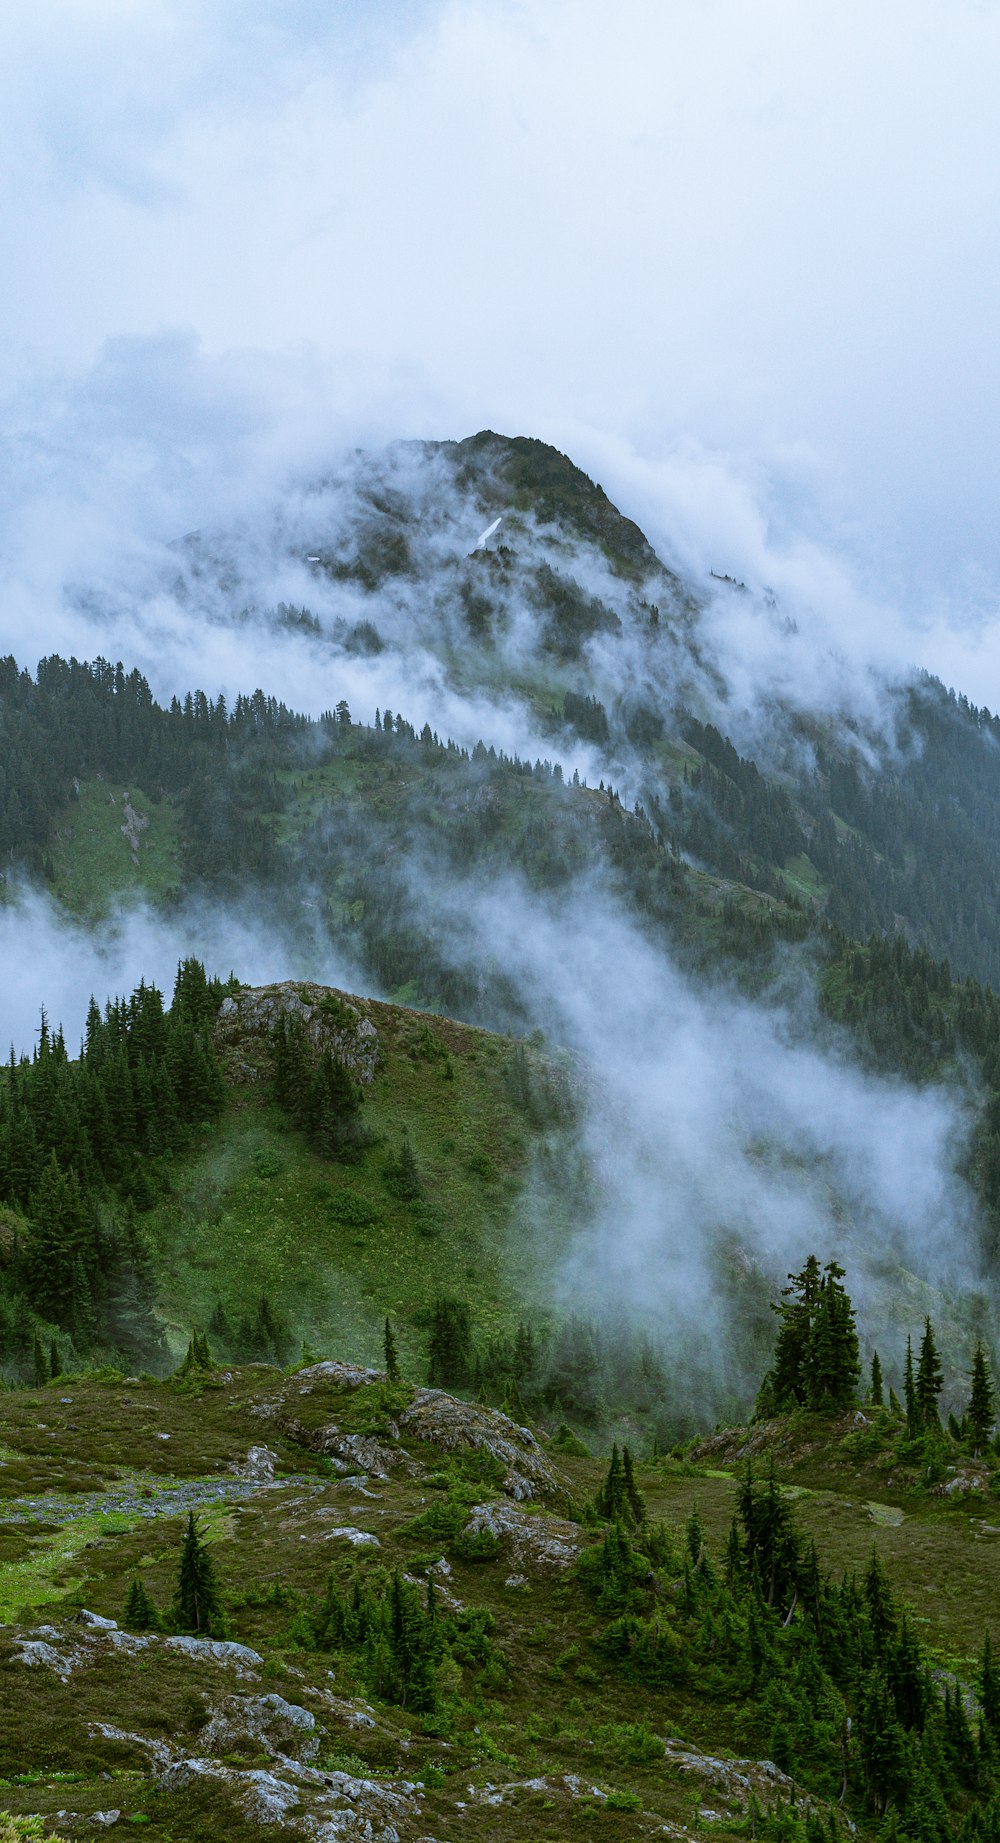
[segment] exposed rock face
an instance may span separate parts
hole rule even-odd
[[[439,1390],[417,1389],[409,1407],[399,1417],[400,1432],[450,1452],[464,1447],[487,1452],[504,1466],[506,1473],[502,1488],[507,1495],[521,1501],[559,1495],[562,1482],[528,1429],[519,1426],[503,1413],[477,1403],[463,1402]]]
[[[463,1534],[472,1536],[485,1532],[493,1536],[508,1549],[514,1562],[529,1564],[536,1573],[559,1573],[569,1567],[578,1557],[584,1542],[583,1533],[578,1525],[543,1514],[533,1514],[508,1503],[493,1503],[474,1507]],[[510,1577],[508,1584],[520,1585],[525,1579],[524,1575]]]
[[[361,1388],[386,1382],[384,1372],[326,1361],[298,1372],[279,1394],[255,1410],[263,1419],[273,1419],[285,1434],[298,1443],[332,1458],[335,1465],[363,1472],[374,1478],[385,1478],[393,1472],[419,1476],[421,1468],[401,1444],[404,1438],[451,1453],[463,1448],[486,1452],[504,1467],[502,1488],[506,1495],[520,1501],[558,1497],[565,1492],[565,1481],[559,1476],[529,1430],[517,1425],[506,1414],[478,1403],[465,1402],[437,1389],[415,1389],[408,1406],[388,1426],[388,1438],[343,1431],[334,1418],[318,1426],[306,1427],[297,1410],[296,1396],[310,1396],[328,1384],[335,1390]]]
[[[184,1636],[140,1635],[121,1631],[113,1621],[87,1613],[72,1633],[52,1625],[36,1626],[32,1637],[15,1639],[15,1658],[26,1666],[48,1668],[65,1682],[78,1670],[100,1663],[111,1653],[133,1655],[153,1647],[162,1647],[233,1669],[238,1677],[253,1676],[264,1661],[258,1652],[235,1642]]]
[[[254,1484],[265,1484],[273,1482],[275,1466],[278,1462],[278,1455],[267,1447],[254,1445],[250,1447],[245,1462],[233,1461],[229,1468],[236,1476]]]
[[[312,983],[289,981],[263,987],[241,989],[223,999],[214,1030],[216,1049],[224,1057],[231,1080],[245,1084],[267,1077],[272,1072],[271,1033],[281,1016],[298,1019],[316,1058],[327,1048],[348,1067],[355,1080],[366,1087],[373,1081],[379,1054],[379,1036],[367,1012],[365,1001]]]
[[[308,1710],[288,1702],[277,1693],[256,1697],[231,1697],[215,1710],[199,1737],[199,1744],[208,1754],[222,1756],[234,1752],[247,1751],[297,1759],[306,1763],[314,1758],[319,1748],[315,1717]]]
[[[251,1720],[258,1720],[264,1748],[273,1754],[273,1769],[235,1767],[203,1754],[187,1755],[157,1739],[98,1722],[91,1730],[106,1739],[128,1742],[146,1751],[154,1780],[165,1790],[179,1790],[201,1781],[222,1784],[245,1819],[265,1827],[284,1825],[294,1812],[317,1843],[400,1843],[400,1823],[420,1817],[422,1788],[406,1780],[373,1780],[338,1771],[323,1772],[277,1751],[268,1742],[275,1721],[296,1732],[312,1733],[296,1719],[308,1714],[276,1696],[253,1699]],[[230,1716],[224,1713],[219,1716],[221,1738]]]

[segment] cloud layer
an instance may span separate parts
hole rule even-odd
[[[992,94],[1000,15],[972,0],[891,0],[885,5],[623,0],[613,23],[595,0],[412,0],[412,4],[262,4],[56,0],[38,14],[10,9],[1,25],[0,197],[10,278],[0,309],[8,427],[27,478],[53,483],[72,530],[76,499],[92,504],[95,471],[122,534],[162,533],[163,497],[200,524],[247,474],[380,434],[462,434],[482,425],[534,432],[573,452],[621,499],[642,475],[670,541],[718,568],[771,581],[781,569],[839,575],[846,648],[873,625],[966,689],[1000,703],[994,620],[1000,576],[994,508],[1000,402],[994,335],[1000,268]],[[52,503],[39,496],[40,544],[52,529]]]

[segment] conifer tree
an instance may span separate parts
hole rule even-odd
[[[981,1341],[976,1344],[971,1375],[971,1388],[967,1416],[973,1440],[974,1453],[977,1458],[983,1450],[990,1436],[994,1420],[995,1394],[989,1367]]]
[[[396,1344],[390,1320],[386,1315],[384,1326],[384,1357],[387,1382],[395,1387],[401,1381]]]
[[[467,1387],[472,1380],[475,1369],[475,1353],[473,1345],[470,1307],[463,1301],[440,1296],[435,1302],[428,1352],[428,1381],[431,1387]]]
[[[629,1446],[624,1445],[622,1457],[622,1470],[625,1498],[632,1521],[637,1525],[642,1523],[646,1514],[645,1501],[635,1479],[633,1459]]]
[[[912,1340],[908,1334],[904,1375],[904,1396],[907,1433],[909,1438],[915,1438],[921,1425],[917,1401],[912,1354]]]
[[[610,1522],[620,1521],[623,1516],[627,1500],[623,1465],[617,1443],[614,1443],[605,1481],[596,1494],[595,1503],[599,1515]]]
[[[179,1562],[177,1584],[171,1610],[173,1623],[179,1631],[196,1635],[218,1636],[224,1628],[225,1620],[214,1564],[210,1551],[196,1524],[194,1513],[190,1510]]]
[[[981,1663],[977,1687],[981,1722],[989,1732],[995,1742],[1000,1740],[1000,1669],[994,1661],[991,1634],[987,1628],[984,1638]]]
[[[800,1273],[788,1275],[789,1285],[782,1289],[782,1300],[772,1306],[780,1321],[773,1362],[770,1374],[774,1404],[778,1409],[791,1404],[804,1404],[807,1398],[806,1357],[822,1284],[820,1263],[816,1255],[810,1255]]]
[[[881,1364],[877,1350],[872,1353],[871,1372],[869,1398],[872,1406],[881,1408],[884,1404],[884,1390]]]
[[[943,1378],[931,1321],[927,1315],[921,1346],[916,1378],[915,1392],[916,1406],[920,1426],[927,1427],[938,1425],[938,1400],[943,1384]]]
[[[131,1583],[123,1611],[123,1623],[126,1629],[132,1631],[158,1630],[161,1623],[158,1609],[140,1577],[136,1576]]]

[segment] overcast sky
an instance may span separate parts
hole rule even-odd
[[[982,0],[592,0],[42,0],[0,10],[0,399],[8,439],[0,469],[0,564],[9,579],[2,638],[28,661],[65,638],[59,586],[111,543],[137,547],[221,514],[290,464],[317,464],[336,446],[398,434],[460,436],[482,426],[541,435],[570,452],[663,543],[733,574],[776,575],[791,554],[844,585],[846,636],[883,622],[891,644],[996,708],[1000,703],[1000,350],[998,346],[1000,5]],[[24,588],[25,556],[51,560]]]

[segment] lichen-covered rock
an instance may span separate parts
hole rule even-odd
[[[356,1081],[368,1087],[374,1079],[379,1053],[379,1039],[364,1000],[308,982],[287,982],[261,987],[240,989],[223,999],[214,1028],[215,1044],[234,1082],[247,1084],[269,1076],[274,1066],[271,1045],[273,1029],[282,1015],[300,1021],[307,1041],[317,1059],[327,1048],[347,1066]]]
[[[263,1663],[262,1657],[250,1648],[234,1642],[185,1636],[140,1635],[121,1631],[112,1620],[96,1622],[96,1616],[90,1615],[92,1623],[74,1624],[71,1632],[52,1625],[37,1626],[30,1637],[17,1637],[14,1642],[14,1658],[26,1666],[48,1668],[66,1682],[75,1671],[95,1665],[111,1654],[130,1656],[154,1648],[162,1648],[233,1669],[238,1677],[252,1676]]]
[[[314,1759],[319,1747],[315,1716],[305,1708],[288,1702],[276,1692],[262,1696],[229,1698],[214,1712],[198,1738],[201,1746],[209,1755],[223,1755],[244,1750],[291,1758],[306,1762]]]
[[[147,1751],[154,1780],[165,1791],[177,1791],[205,1782],[225,1788],[239,1812],[251,1822],[266,1827],[284,1825],[294,1806],[297,1825],[319,1843],[400,1843],[400,1823],[420,1817],[422,1788],[407,1780],[373,1780],[342,1772],[321,1770],[281,1755],[270,1769],[233,1767],[207,1755],[186,1754],[157,1739],[121,1730],[104,1723],[93,1723],[90,1731],[111,1740],[126,1741]],[[262,1703],[282,1703],[281,1697],[255,1699]],[[295,1706],[284,1704],[286,1712]]]
[[[293,1381],[299,1393],[306,1393],[318,1382],[331,1382],[335,1387],[351,1389],[386,1382],[385,1372],[377,1369],[331,1360],[325,1360],[296,1371]]]
[[[519,1501],[558,1496],[565,1492],[565,1482],[560,1478],[528,1429],[519,1426],[503,1413],[478,1403],[464,1402],[436,1389],[417,1389],[408,1408],[399,1417],[400,1433],[448,1452],[466,1448],[483,1451],[495,1458],[505,1469],[502,1488],[507,1495]]]
[[[369,1547],[378,1548],[382,1545],[374,1534],[349,1526],[339,1526],[325,1533],[325,1540],[338,1539],[346,1540],[353,1547]]]
[[[265,1484],[273,1482],[275,1467],[279,1462],[278,1455],[266,1446],[255,1445],[250,1447],[245,1461],[233,1461],[228,1469],[237,1477],[254,1484]]]
[[[484,1533],[492,1535],[519,1565],[529,1565],[534,1572],[561,1573],[575,1562],[584,1544],[584,1534],[577,1524],[545,1514],[525,1511],[510,1503],[495,1502],[478,1506],[473,1509],[463,1534],[470,1537]],[[506,1585],[522,1585],[525,1579],[523,1572],[510,1575]]]

